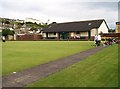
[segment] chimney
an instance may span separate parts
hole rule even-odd
[[[116,22],[116,33],[120,33],[120,22]]]

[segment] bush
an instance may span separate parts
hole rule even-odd
[[[9,30],[11,29],[5,28],[7,29],[2,29],[2,36],[6,36],[5,37],[9,35],[14,35],[14,31]]]

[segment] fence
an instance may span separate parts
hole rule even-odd
[[[120,37],[120,33],[105,33],[101,35],[103,36],[101,37]]]
[[[16,38],[16,40],[27,41],[34,40],[38,40],[42,39],[42,35],[17,35]]]

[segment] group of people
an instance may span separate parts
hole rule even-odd
[[[106,39],[104,39],[104,41],[102,43],[103,46],[106,46],[111,45],[115,43],[116,43],[118,42],[114,39],[110,37]],[[101,35],[99,34],[95,34],[94,39],[94,46],[100,46],[101,44]]]
[[[101,35],[99,34],[95,34],[94,41],[95,46],[100,46],[101,40]]]
[[[107,38],[103,44],[103,46],[105,46],[115,44],[117,43],[117,40],[114,38],[108,38],[108,40]]]

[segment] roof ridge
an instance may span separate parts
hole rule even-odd
[[[70,22],[62,23],[58,23],[51,25],[52,26],[47,28],[43,31],[46,32],[61,32],[64,31],[62,32],[75,31],[88,31],[92,29],[97,28],[95,29],[99,28],[102,23],[105,22],[106,26],[107,25],[106,21],[103,19],[96,19],[98,20],[93,20],[79,21]],[[108,26],[107,27],[108,29]]]
[[[95,21],[103,21],[101,20],[105,21],[105,19],[98,19],[94,20],[88,20],[78,21],[68,22],[58,23],[56,24],[61,24],[74,23],[84,22]]]

